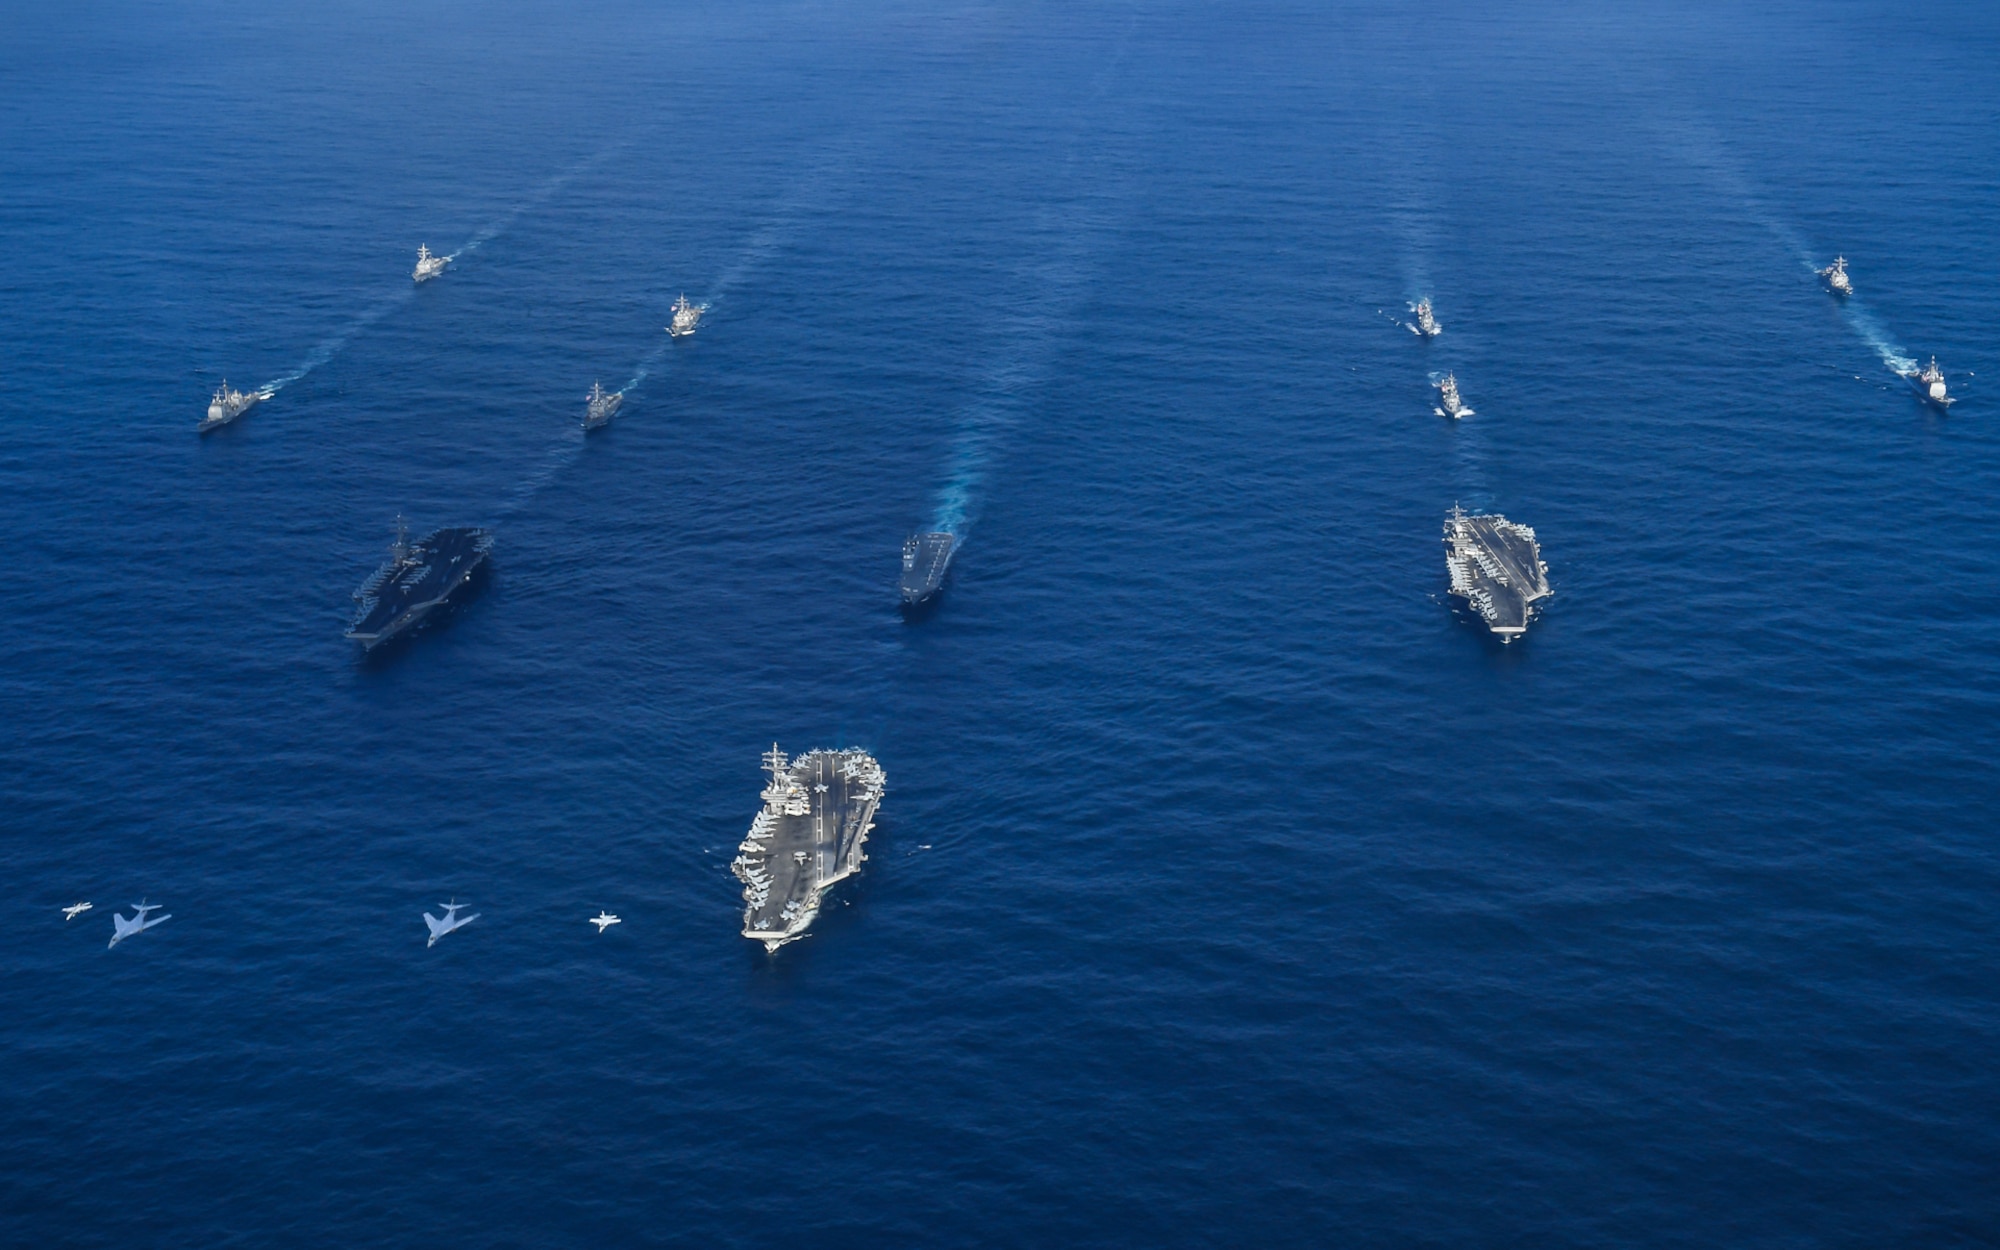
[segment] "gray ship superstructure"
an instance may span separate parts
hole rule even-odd
[[[886,786],[885,773],[874,758],[861,750],[812,750],[792,761],[775,743],[762,759],[770,780],[762,792],[763,803],[731,866],[745,887],[744,937],[763,942],[768,953],[803,935],[818,914],[826,889],[858,871],[865,857],[862,851]]]
[[[1473,410],[1462,401],[1454,375],[1448,372],[1443,379],[1436,384],[1439,394],[1439,406],[1433,410],[1438,415],[1456,419],[1475,414]]]
[[[1534,530],[1497,515],[1469,515],[1456,505],[1448,515],[1443,535],[1452,594],[1465,600],[1484,620],[1491,632],[1507,643],[1524,634],[1533,612],[1533,605],[1552,594]]]
[[[1942,411],[1948,411],[1956,398],[1949,396],[1945,377],[1933,356],[1928,366],[1921,370],[1912,369],[1902,374],[1923,401]]]
[[[1409,306],[1416,319],[1410,328],[1422,338],[1432,338],[1441,334],[1441,327],[1435,319],[1431,303],[1427,297]]]
[[[1839,296],[1846,297],[1853,294],[1853,287],[1845,266],[1844,256],[1837,256],[1831,265],[1816,272],[1826,283],[1831,291]]]
[[[698,305],[690,303],[683,292],[672,307],[670,324],[666,328],[671,337],[676,338],[692,336],[697,330],[701,317],[708,307],[706,304]]]
[[[586,430],[598,428],[608,423],[616,414],[623,402],[623,392],[604,392],[600,383],[594,382],[591,391],[586,395],[587,406],[583,425]]]
[[[205,433],[236,420],[256,404],[271,397],[271,391],[261,390],[247,393],[230,389],[225,380],[214,394],[205,417],[198,425],[198,432]]]
[[[430,254],[426,245],[420,245],[416,265],[412,275],[415,282],[420,284],[442,274],[449,262],[450,258]]]
[[[489,530],[473,527],[443,528],[431,532],[413,544],[408,541],[407,525],[398,517],[398,534],[387,561],[354,593],[358,608],[345,636],[371,650],[412,629],[465,586],[490,553],[493,539]]]
[[[956,547],[956,536],[947,532],[929,532],[911,536],[904,544],[899,589],[902,605],[914,608],[932,599],[940,590]]]

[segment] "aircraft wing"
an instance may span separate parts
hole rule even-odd
[[[448,927],[445,922],[438,919],[426,912],[423,917],[433,938],[443,932],[448,931]]]

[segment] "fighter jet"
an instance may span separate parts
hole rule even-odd
[[[161,907],[143,902],[134,906],[137,914],[129,920],[114,912],[114,934],[106,948],[114,947],[122,940],[171,919],[171,915],[165,915],[151,919],[147,919],[147,913]]]
[[[83,901],[61,909],[65,917],[66,922],[74,919],[78,915],[85,911],[92,909],[93,905],[90,901]]]
[[[454,902],[442,906],[447,914],[442,918],[434,917],[427,912],[422,914],[431,932],[426,948],[433,946],[440,937],[466,925],[479,918],[478,914],[462,918],[457,917],[456,912],[463,906]]]
[[[589,922],[597,925],[601,935],[610,925],[621,923],[620,917],[601,910],[599,916],[590,918]]]

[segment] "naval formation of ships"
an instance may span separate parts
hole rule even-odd
[[[887,781],[881,765],[865,751],[816,749],[791,760],[775,744],[763,759],[770,783],[731,869],[744,886],[743,935],[771,951],[806,934],[834,884],[859,871]],[[400,517],[389,557],[355,593],[356,608],[345,635],[368,653],[410,632],[462,594],[488,560],[494,540],[489,530],[476,527],[441,527],[412,542]],[[1447,514],[1443,536],[1450,591],[1504,644],[1522,638],[1542,602],[1553,595],[1535,531],[1498,513],[1470,514],[1456,505]],[[952,531],[915,533],[904,542],[897,594],[905,611],[921,609],[939,596],[960,540]],[[221,384],[198,428],[203,433],[233,422],[276,393],[273,385],[244,393]],[[1955,402],[1934,357],[1927,367],[1898,370],[1924,402],[1944,411]],[[594,383],[585,397],[584,429],[600,429],[618,414],[626,395]],[[1475,415],[1459,391],[1456,374],[1448,371],[1434,381],[1437,415],[1457,419]],[[683,293],[673,304],[666,332],[676,340],[695,334],[708,305],[691,303]],[[1409,330],[1426,343],[1443,334],[1428,296],[1410,304]],[[1855,291],[1842,256],[1817,273],[1834,295],[1846,300]],[[433,255],[426,246],[419,248],[412,281],[421,284],[443,275],[452,258]],[[432,938],[470,921],[451,915],[441,922],[432,919]],[[605,914],[593,919],[601,932],[618,918]]]

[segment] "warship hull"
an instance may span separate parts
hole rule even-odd
[[[1917,397],[1923,403],[1940,412],[1948,412],[1952,404],[1956,402],[1955,398],[1943,393],[1941,382],[1935,390],[1931,383],[1918,374],[1912,373],[1903,375]]]
[[[1464,601],[1504,643],[1524,635],[1537,603],[1552,594],[1534,530],[1497,515],[1468,516],[1456,508],[1446,522],[1444,541],[1452,594]]]
[[[204,434],[232,423],[246,415],[266,397],[261,394],[252,393],[243,397],[240,403],[219,407],[214,404],[197,428],[197,433]]]
[[[905,608],[915,608],[933,599],[941,589],[956,547],[956,536],[943,532],[933,532],[911,536],[904,545],[899,591],[901,602]]]
[[[772,779],[763,793],[764,802],[732,863],[733,872],[744,885],[743,937],[763,943],[769,953],[804,935],[817,916],[828,888],[857,872],[865,859],[864,846],[885,789],[885,774],[873,757],[860,750],[812,750],[790,762],[775,746],[764,758]]]
[[[489,530],[467,527],[437,530],[407,548],[401,548],[356,592],[357,612],[345,635],[369,652],[416,628],[431,614],[461,592],[487,559],[493,541]]]

